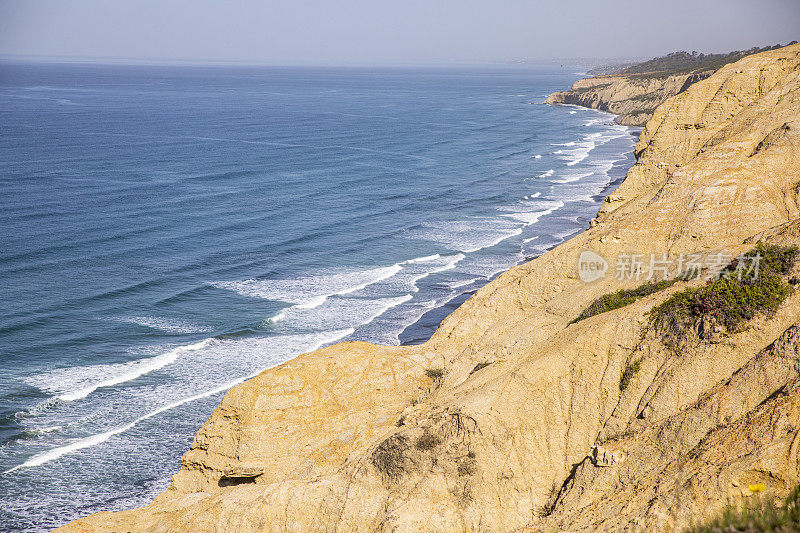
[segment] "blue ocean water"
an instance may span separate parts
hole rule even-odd
[[[542,105],[547,94],[570,85],[579,73],[556,67],[501,69],[346,69],[68,65],[0,63],[0,516],[3,529],[44,530],[88,513],[141,505],[166,488],[194,434],[230,386],[305,351],[348,338],[390,344],[423,342],[446,312],[497,273],[580,232],[633,161],[631,129],[612,124],[610,115],[575,107]]]

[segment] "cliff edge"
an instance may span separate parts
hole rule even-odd
[[[715,72],[712,68],[687,73],[663,74],[605,75],[581,79],[575,82],[569,90],[551,94],[545,102],[549,104],[569,104],[596,109],[616,114],[615,123],[631,126],[644,126],[653,114],[654,110],[668,98],[680,93],[696,82],[706,78]]]
[[[644,126],[658,106],[668,99],[688,89],[691,85],[708,77],[725,65],[751,54],[780,48],[780,44],[773,47],[757,48],[723,54],[703,54],[683,52],[676,52],[622,68],[615,72],[611,69],[603,75],[577,80],[569,90],[553,93],[545,101],[549,104],[569,104],[592,108],[616,114],[615,123],[631,126]]]
[[[800,243],[800,44],[748,56],[724,67],[659,105],[636,145],[637,160],[623,184],[607,200],[590,229],[540,257],[505,272],[473,296],[445,320],[431,340],[419,346],[387,347],[345,342],[301,356],[231,389],[198,433],[169,489],[143,509],[93,515],[65,526],[59,531],[584,531],[632,529],[675,531],[718,511],[731,499],[783,496],[800,482],[800,297],[795,290],[769,313],[753,315],[740,328],[702,322],[676,349],[653,324],[653,309],[674,295],[705,285],[702,280],[682,281],[616,309],[575,321],[600,296],[641,286],[647,276],[625,271],[620,258],[704,259],[747,252],[760,242],[784,246]],[[578,261],[587,254],[609,271],[590,282],[583,282]],[[796,267],[783,278],[796,281]]]

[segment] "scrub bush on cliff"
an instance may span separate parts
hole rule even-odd
[[[690,332],[695,332],[700,339],[708,339],[714,331],[723,328],[728,331],[737,331],[749,320],[760,314],[772,315],[793,289],[784,278],[791,270],[797,258],[798,252],[797,246],[788,247],[760,243],[743,257],[745,261],[757,261],[758,271],[741,275],[742,269],[737,260],[728,265],[719,277],[700,287],[689,288],[677,293],[651,311],[651,320],[668,345],[675,347],[685,341]]]

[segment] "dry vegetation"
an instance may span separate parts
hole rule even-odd
[[[670,281],[649,282],[633,289],[622,289],[613,293],[604,295],[594,301],[577,317],[570,322],[571,324],[602,313],[623,307],[633,303],[643,297],[653,294],[669,287],[677,280],[668,280]]]
[[[755,503],[739,507],[729,506],[716,518],[702,525],[690,528],[687,533],[695,533],[780,532],[795,532],[800,531],[800,487],[796,487],[783,502],[777,505],[770,501],[766,502],[760,498],[756,499]]]

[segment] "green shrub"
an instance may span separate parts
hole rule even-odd
[[[676,346],[684,339],[688,331],[696,330],[701,339],[709,337],[709,332],[697,327],[706,319],[711,319],[711,324],[724,326],[728,331],[735,331],[745,322],[760,314],[773,314],[793,289],[783,278],[792,269],[799,250],[796,246],[786,247],[759,243],[746,257],[760,256],[758,276],[754,278],[750,274],[739,276],[736,272],[739,260],[735,260],[722,271],[721,276],[698,288],[689,288],[674,295],[651,311],[651,320],[669,345]]]
[[[443,377],[444,373],[443,369],[439,368],[429,368],[424,371],[426,376],[433,380],[439,380]]]
[[[755,248],[746,254],[746,257],[753,257],[757,254],[761,256],[760,265],[761,268],[783,275],[787,275],[790,272],[796,261],[800,251],[796,245],[790,246],[784,246],[764,244],[759,242]]]
[[[623,373],[621,377],[619,387],[620,391],[624,391],[628,386],[631,380],[641,368],[642,359],[640,358],[628,364]]]
[[[688,72],[693,70],[718,69],[729,63],[737,61],[743,57],[766,50],[774,49],[774,47],[767,46],[763,48],[754,47],[747,50],[716,54],[705,54],[694,51],[690,53],[685,51],[674,52],[667,55],[651,59],[647,61],[630,66],[621,70],[619,74],[635,75],[637,74],[649,77],[654,77],[659,73],[666,75]]]
[[[687,532],[696,533],[751,532],[796,531],[800,530],[800,487],[796,487],[781,504],[765,503],[760,499],[755,503],[739,507],[728,506],[719,516],[702,525],[689,528]]]
[[[676,280],[663,281],[646,283],[634,289],[622,289],[610,294],[603,295],[594,301],[577,317],[570,322],[571,324],[602,313],[623,307],[635,302],[639,299],[665,289],[674,284]]]

